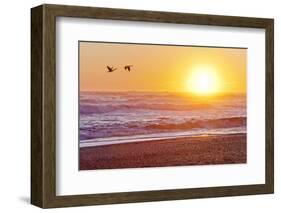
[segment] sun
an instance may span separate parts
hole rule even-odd
[[[194,67],[187,79],[186,84],[187,91],[193,93],[202,95],[206,95],[213,94],[218,92],[220,88],[220,83],[219,78],[215,69],[212,68],[207,66]]]

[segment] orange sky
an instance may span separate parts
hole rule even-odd
[[[221,48],[183,46],[145,45],[109,43],[80,42],[80,91],[159,91],[182,92],[187,91],[187,83],[193,70],[202,67],[207,67],[214,71],[218,77],[221,93],[246,93],[246,71],[247,49]],[[109,74],[107,71],[106,65],[115,67],[119,69]],[[128,64],[133,64],[131,72],[125,71],[123,67]]]

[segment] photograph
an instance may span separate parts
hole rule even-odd
[[[247,48],[166,45],[79,41],[79,73],[80,83],[79,102],[79,170],[86,170],[178,166],[247,163],[247,134],[246,127],[247,115],[246,104]]]

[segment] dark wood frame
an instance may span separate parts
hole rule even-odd
[[[162,12],[118,9],[85,7],[56,5],[42,5],[31,9],[31,203],[43,208],[107,204],[141,202],[185,199],[259,194],[274,193],[274,20],[272,19],[241,17],[193,14]],[[265,141],[266,143],[266,170],[265,184],[236,186],[229,186],[187,189],[178,189],[151,191],[112,193],[81,195],[56,196],[56,91],[56,59],[55,55],[56,51],[56,17],[70,17],[104,19],[151,22],[204,25],[257,28],[265,29],[266,39],[266,133]]]

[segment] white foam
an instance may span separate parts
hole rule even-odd
[[[117,144],[132,143],[150,141],[154,141],[166,139],[171,139],[182,138],[187,136],[192,137],[196,137],[206,135],[222,135],[231,134],[246,133],[246,129],[242,127],[236,127],[232,128],[214,129],[206,131],[206,130],[199,129],[191,131],[179,132],[166,132],[149,134],[141,135],[126,136],[118,137],[96,138],[97,139],[81,140],[80,143],[80,148],[85,147],[90,147],[103,146]]]

